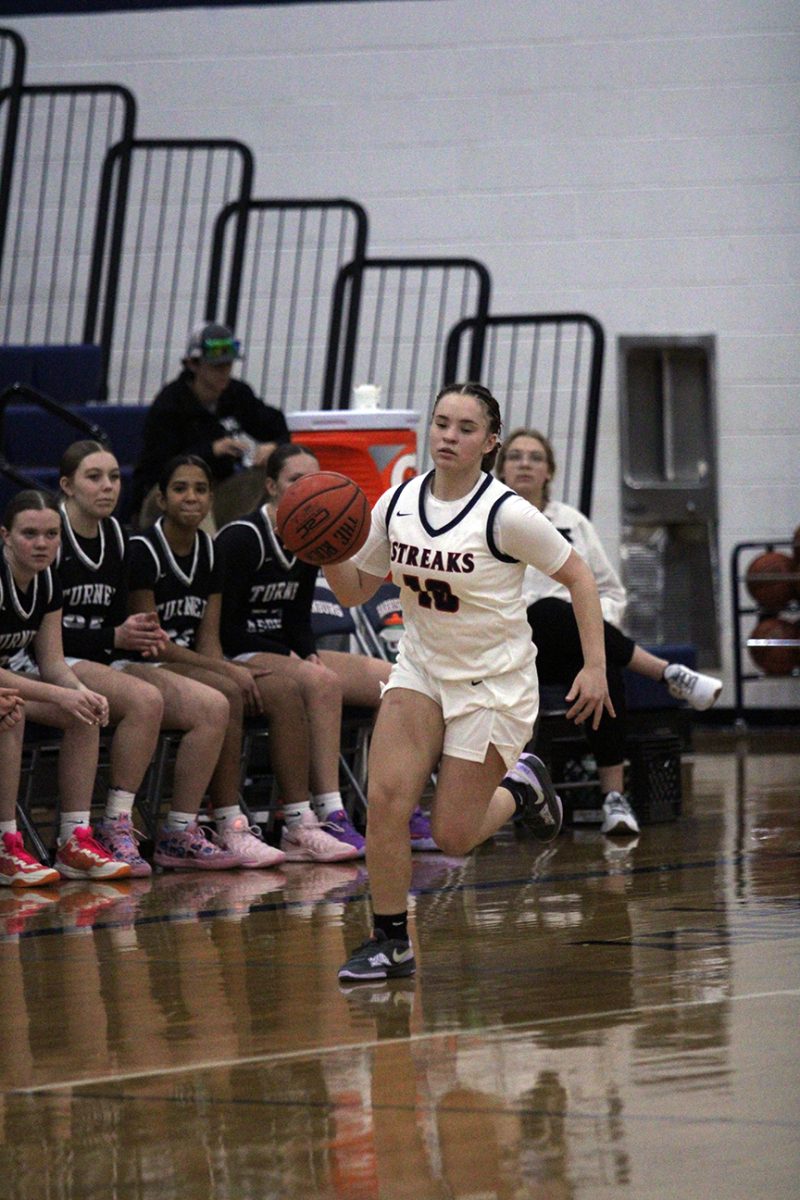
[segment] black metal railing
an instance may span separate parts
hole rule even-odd
[[[232,139],[134,139],[109,148],[101,182],[101,207],[109,216],[99,223],[92,258],[92,287],[83,340],[100,342],[103,352],[103,398],[121,402],[148,403],[166,379],[177,371],[190,328],[205,317],[205,284],[208,277],[214,224],[219,211],[234,200],[246,204],[252,191],[253,156],[247,145]],[[234,236],[233,273],[241,269],[246,213],[241,213]]]
[[[17,138],[22,87],[24,82],[26,58],[26,46],[19,34],[10,29],[0,27],[0,275],[2,266]]]
[[[554,486],[555,494],[589,516],[591,511],[605,341],[602,325],[588,313],[562,313],[491,315],[482,324],[471,318],[460,321],[450,330],[445,351],[445,376],[451,382],[468,377],[477,378],[493,391],[500,403],[505,434],[517,426],[536,426],[554,443],[559,469]],[[475,373],[475,338],[481,333],[482,358]]]
[[[92,243],[97,217],[103,162],[109,145],[133,133],[136,111],[134,96],[128,89],[116,84],[53,84],[22,87],[8,190],[0,289],[3,300],[3,316],[0,337],[5,344],[80,344],[89,286]]]
[[[382,386],[382,405],[389,409],[413,409],[427,415],[438,387],[445,381],[444,360],[447,331],[459,320],[470,318],[475,321],[470,367],[476,375],[482,358],[482,332],[488,313],[492,280],[485,265],[475,259],[454,257],[366,258],[361,266],[351,263],[340,272],[335,289],[325,377],[324,408],[348,408],[354,384],[368,383]]]
[[[10,405],[22,402],[40,410],[57,419],[78,432],[85,438],[95,440],[104,445],[110,444],[108,434],[101,427],[79,415],[73,410],[49,396],[26,385],[16,383],[0,391],[0,460],[6,465],[10,465],[6,453],[6,410]]]
[[[233,327],[244,345],[246,358],[245,375],[260,396],[285,411],[319,408],[323,402],[326,343],[331,322],[334,284],[344,265],[363,265],[367,243],[367,215],[362,206],[349,199],[273,199],[233,202],[218,214],[214,231],[205,315]],[[236,235],[244,227],[242,254],[237,262]],[[343,316],[346,324],[353,316],[349,310]]]

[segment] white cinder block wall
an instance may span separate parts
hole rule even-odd
[[[465,254],[483,259],[493,275],[493,311],[587,310],[604,324],[608,340],[595,503],[596,522],[613,556],[617,551],[620,521],[616,340],[620,334],[714,334],[717,339],[718,407],[724,674],[733,703],[727,560],[736,541],[789,536],[800,520],[800,317],[797,285],[800,256],[800,11],[793,0],[491,0],[390,0],[378,3],[325,3],[11,19],[29,46],[28,82],[111,81],[127,84],[139,100],[139,136],[230,136],[245,140],[256,154],[256,195],[344,195],[364,203],[370,218],[372,254]],[[759,684],[764,703],[797,702],[795,684]]]

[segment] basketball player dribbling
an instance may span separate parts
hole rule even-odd
[[[343,984],[413,975],[416,965],[407,927],[407,896],[411,875],[411,857],[405,829],[432,772],[439,769],[432,809],[433,836],[446,854],[465,855],[517,814],[541,840],[551,840],[561,829],[562,809],[543,764],[532,754],[519,755],[530,738],[538,707],[535,655],[520,588],[527,564],[564,583],[570,593],[580,633],[584,662],[568,694],[570,719],[597,725],[605,708],[614,716],[606,683],[602,615],[595,581],[587,565],[540,512],[490,475],[502,424],[496,398],[479,383],[447,385],[435,400],[429,446],[435,469],[385,492],[373,509],[369,540],[352,559],[323,570],[342,605],[355,606],[372,596],[389,572],[401,591],[405,633],[384,694],[372,739],[369,766],[367,853],[373,912],[373,934],[338,971]]]

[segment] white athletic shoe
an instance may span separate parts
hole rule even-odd
[[[602,833],[615,835],[620,834],[638,834],[640,829],[637,819],[627,799],[618,792],[612,791],[607,794],[602,806],[603,818],[601,829]]]
[[[677,699],[686,701],[694,710],[701,711],[709,709],[716,701],[722,689],[722,682],[715,678],[697,672],[681,664],[673,663],[666,668],[663,678],[671,695]]]
[[[217,832],[217,843],[225,850],[236,855],[240,860],[241,868],[266,868],[273,867],[283,862],[286,856],[282,851],[265,842],[257,826],[248,826],[247,817],[242,813],[222,825]]]

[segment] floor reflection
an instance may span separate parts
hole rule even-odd
[[[745,796],[721,773],[701,774],[694,805],[679,824],[645,827],[638,839],[610,841],[595,830],[570,831],[545,851],[509,832],[467,859],[415,855],[411,917],[420,968],[417,979],[341,990],[334,975],[345,951],[367,933],[364,866],[304,867],[216,876],[169,875],[111,885],[78,883],[21,894],[0,890],[0,1135],[0,1177],[9,1200],[95,1195],[114,1200],[348,1198],[593,1200],[608,1194],[667,1196],[674,1177],[686,1196],[705,1194],[711,1178],[722,1195],[792,1196],[800,1168],[800,1075],[790,1035],[800,1017],[798,814],[782,765],[774,791],[760,770]]]

